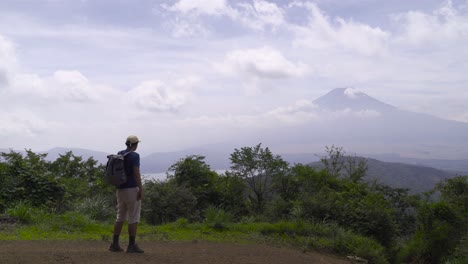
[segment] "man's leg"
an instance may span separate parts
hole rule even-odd
[[[113,241],[109,248],[109,250],[115,252],[119,252],[123,251],[119,244],[119,239],[123,226],[126,216],[126,209],[122,194],[119,190],[116,191],[117,201],[117,217],[116,221],[114,225],[113,236]]]
[[[138,222],[137,222],[128,225],[129,241],[129,245],[134,245],[135,243],[136,236],[137,232],[137,228]]]
[[[129,216],[129,223],[128,227],[129,237],[129,244],[127,250],[128,253],[143,253],[144,251],[140,248],[138,246],[135,242],[137,231],[137,227],[140,220],[141,205],[141,201],[135,201],[132,205],[132,210],[130,210],[131,214]],[[137,193],[137,188],[135,190]],[[135,194],[135,199],[136,197],[136,192]]]
[[[123,227],[124,222],[122,221],[117,222],[117,220],[114,225],[113,238],[113,244],[115,245],[119,245],[119,237],[121,233],[121,231]]]

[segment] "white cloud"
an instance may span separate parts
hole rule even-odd
[[[464,9],[460,8],[458,9],[453,6],[452,1],[447,1],[445,5],[429,14],[418,11],[411,11],[393,16],[394,21],[400,25],[400,34],[396,40],[403,43],[401,44],[422,45],[426,46],[433,45],[445,47],[448,44],[462,44],[460,42],[467,44],[468,40],[468,14]]]
[[[200,17],[201,16],[221,16],[231,12],[225,0],[180,0],[172,5],[166,4],[159,5],[165,10],[173,12],[177,15],[173,19],[169,19],[166,23],[172,29],[172,36],[176,38],[191,37],[200,37],[210,35],[210,30],[205,25]]]
[[[275,4],[267,1],[259,0],[254,0],[253,4],[245,3],[240,3],[237,5],[241,8],[236,10],[231,17],[233,19],[241,22],[245,26],[253,29],[262,31],[270,27],[273,31],[284,23],[284,17],[283,10]]]
[[[183,14],[191,13],[192,12],[198,14],[214,15],[218,15],[226,9],[227,5],[226,0],[178,0],[175,4],[171,5],[163,4],[161,6],[166,9],[175,12],[179,12]]]
[[[173,20],[175,21],[169,22],[172,28],[172,36],[176,38],[193,37],[195,37],[206,36],[210,34],[210,32],[198,19],[194,18],[187,18],[181,19],[177,17]]]
[[[161,112],[172,112],[177,111],[188,102],[192,95],[191,90],[191,86],[198,81],[196,78],[191,78],[187,79],[183,79],[169,85],[158,80],[145,81],[127,93],[128,98],[139,107],[148,111]]]
[[[4,37],[0,33],[0,89],[7,87],[11,79],[11,76],[16,69],[17,65],[16,57],[13,43]]]
[[[348,88],[346,89],[345,89],[344,93],[347,97],[351,98],[355,98],[359,95],[363,93],[361,92],[357,89],[353,88]]]
[[[304,64],[300,62],[294,63],[285,58],[280,51],[268,46],[256,49],[236,50],[229,52],[225,57],[225,59],[222,65],[218,65],[220,70],[226,73],[243,76],[252,77],[263,79],[278,79],[302,76],[308,72],[308,67]]]
[[[108,89],[102,86],[95,85],[91,84],[87,78],[83,74],[78,71],[68,71],[60,70],[55,72],[50,76],[44,78],[34,74],[17,74],[14,78],[10,90],[11,94],[26,98],[30,97],[42,100],[48,100],[58,102],[62,101],[77,102],[84,102],[95,101],[104,96],[99,94]]]
[[[294,104],[289,106],[277,108],[268,112],[263,116],[267,117],[272,118],[278,121],[283,124],[302,124],[308,122],[312,120],[319,120],[320,118],[317,111],[317,106],[313,105],[310,101],[303,99],[298,101]]]
[[[177,16],[167,23],[173,28],[173,36],[178,37],[196,37],[209,35],[210,31],[204,24],[202,17],[220,17],[229,19],[235,23],[239,23],[245,27],[255,30],[262,31],[269,29],[273,31],[284,24],[284,10],[279,7],[274,3],[262,0],[255,0],[251,3],[243,2],[238,2],[234,5],[229,5],[227,1],[223,0],[180,0],[173,5],[163,4],[160,6],[166,10],[172,12]]]
[[[30,111],[26,110],[10,111],[0,111],[0,136],[17,136],[21,137],[28,136],[34,136],[44,131],[50,124],[40,118],[34,113]]]
[[[347,51],[357,52],[359,54],[371,56],[374,55],[383,55],[387,53],[387,43],[390,37],[390,34],[377,27],[372,27],[368,25],[351,20],[349,21],[339,17],[335,19],[334,24],[330,19],[316,4],[309,2],[295,2],[289,5],[290,8],[305,8],[309,11],[308,24],[304,26],[291,24],[289,25],[290,29],[296,36],[294,44],[299,47],[306,47],[321,50],[328,50],[341,49]]]

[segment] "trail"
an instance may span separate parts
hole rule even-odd
[[[107,250],[109,243],[102,241],[0,241],[0,263],[5,264],[13,263],[18,264],[45,264],[54,263],[69,264],[92,263],[109,263],[113,264],[124,263],[150,263],[167,264],[192,263],[201,264],[205,263],[216,264],[307,264],[315,263],[322,264],[342,264],[351,262],[336,257],[312,252],[303,253],[299,250],[265,245],[242,245],[221,243],[199,242],[173,242],[151,241],[141,241],[140,246],[145,250],[145,254],[130,254],[123,252],[115,253]]]

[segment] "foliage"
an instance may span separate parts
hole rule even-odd
[[[281,237],[291,239],[297,243],[299,243],[304,250],[327,249],[331,249],[335,252],[344,255],[354,255],[368,260],[372,263],[388,263],[384,257],[386,251],[380,244],[373,240],[346,230],[336,224],[310,223],[300,221],[290,222],[279,222],[262,226],[258,231],[264,235]]]
[[[227,171],[224,175],[219,175],[216,181],[215,188],[217,193],[218,201],[211,201],[212,205],[216,205],[223,208],[227,211],[231,212],[233,216],[239,218],[243,216],[248,214],[244,197],[246,185],[243,179]]]
[[[11,206],[11,202],[22,200],[34,206],[45,206],[54,208],[63,199],[65,192],[64,186],[60,184],[57,180],[51,177],[47,168],[48,163],[44,159],[47,154],[36,154],[27,149],[25,158],[19,153],[12,151],[9,153],[1,153],[0,155],[3,161],[0,173],[0,177],[3,181],[1,188],[0,208],[4,209]]]
[[[342,147],[337,147],[333,145],[330,147],[326,146],[326,151],[327,155],[321,158],[320,160],[324,166],[325,170],[331,178],[337,178],[344,175],[351,181],[356,183],[362,181],[366,174],[368,169],[367,164],[365,159],[354,156],[345,156],[346,152],[344,151]]]
[[[114,215],[115,211],[110,205],[110,201],[106,198],[97,196],[99,197],[86,198],[76,207],[76,211],[84,215],[86,215],[91,219],[101,221],[108,221]]]
[[[33,218],[33,209],[31,205],[23,201],[19,201],[10,208],[6,210],[7,214],[11,217],[13,217],[19,220],[20,222],[25,223],[30,223]]]
[[[232,164],[231,169],[233,174],[245,180],[248,187],[248,197],[253,206],[253,213],[263,213],[264,207],[267,199],[271,197],[270,194],[272,190],[271,183],[273,178],[282,177],[288,169],[288,163],[284,161],[279,155],[274,156],[268,148],[262,148],[260,143],[254,147],[244,147],[240,149],[235,149],[230,158]]]
[[[418,195],[410,195],[408,190],[363,181],[367,170],[366,160],[355,157],[345,156],[343,149],[333,146],[327,149],[328,156],[322,157],[323,169],[297,164],[291,166],[280,157],[259,145],[235,149],[231,156],[231,170],[219,175],[206,164],[203,156],[193,155],[183,158],[170,167],[168,181],[146,181],[142,215],[147,224],[163,226],[143,226],[138,232],[154,239],[198,239],[218,241],[255,241],[290,244],[306,250],[331,250],[339,254],[350,254],[366,258],[372,263],[400,262],[423,263],[465,263],[467,250],[468,176],[459,176],[443,181],[423,200]],[[91,158],[85,160],[68,152],[51,162],[45,160],[47,154],[37,154],[27,150],[24,155],[13,151],[0,154],[0,211],[11,217],[19,219],[21,226],[0,230],[0,239],[60,239],[69,238],[98,239],[108,237],[112,227],[109,222],[115,212],[112,207],[115,203],[114,188],[104,182],[104,167]]]
[[[226,228],[227,224],[232,222],[233,218],[233,216],[228,212],[221,208],[214,206],[210,206],[205,210],[204,215],[204,222],[209,226],[216,229],[222,229]]]
[[[192,155],[180,160],[171,166],[169,170],[173,172],[173,175],[169,175],[169,179],[174,181],[179,186],[186,186],[196,198],[196,208],[200,212],[210,205],[217,202],[219,198],[219,194],[215,188],[216,181],[218,177],[217,173],[211,170],[209,166],[204,162],[205,156]]]
[[[145,194],[145,200],[142,204],[143,208],[143,217],[149,224],[159,224],[172,222],[180,218],[186,218],[192,221],[199,220],[200,216],[196,209],[197,205],[197,201],[190,189],[184,186],[177,185],[174,181],[169,181],[165,182],[159,181],[149,181],[144,184]]]
[[[60,156],[54,161],[49,164],[49,170],[52,176],[66,188],[65,194],[57,210],[64,211],[72,208],[75,203],[88,196],[89,193],[97,194],[109,197],[113,194],[113,187],[105,182],[104,177],[104,165],[97,165],[97,161],[92,158],[85,160],[80,156],[76,156],[70,151]]]
[[[466,217],[465,202],[463,201],[468,195],[466,186],[468,185],[467,176],[459,176],[440,183],[437,188],[441,193],[439,200],[434,202],[428,201],[424,201],[418,210],[417,221],[417,230],[408,242],[402,249],[398,256],[398,260],[402,262],[433,263],[439,263],[446,259],[450,259],[450,255],[461,251],[466,250],[466,235],[468,228]]]

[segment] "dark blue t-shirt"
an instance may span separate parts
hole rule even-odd
[[[117,189],[133,188],[138,186],[136,180],[133,169],[135,167],[140,167],[140,157],[138,153],[134,152],[130,152],[125,156],[124,160],[124,164],[125,170],[127,177],[127,182],[118,186]],[[124,154],[128,152],[127,150],[123,150],[118,153],[120,154]]]

